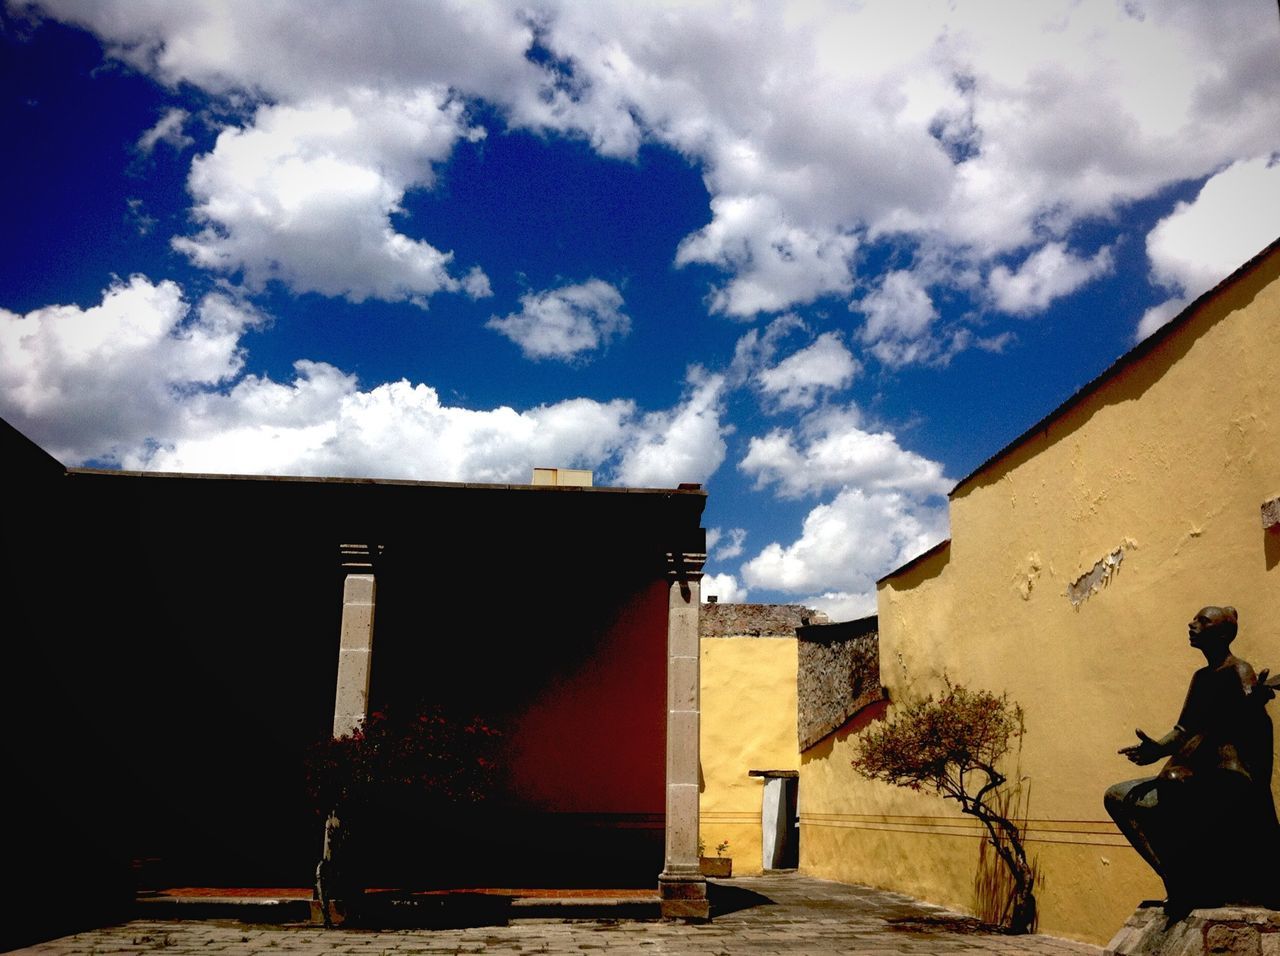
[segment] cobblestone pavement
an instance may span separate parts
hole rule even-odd
[[[297,925],[265,926],[222,921],[172,921],[138,920],[50,941],[18,952],[63,956],[159,953],[173,955],[258,953],[309,956],[408,956],[412,954],[579,954],[599,952],[613,956],[646,956],[666,954],[829,956],[836,953],[887,956],[1026,954],[1033,956],[1101,956],[1099,948],[1042,935],[1013,937],[956,929],[965,921],[952,912],[896,894],[790,874],[717,881],[713,898],[720,914],[710,923],[698,925],[635,921],[519,921],[509,925],[456,929],[373,931],[323,929]]]

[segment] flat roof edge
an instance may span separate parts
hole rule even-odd
[[[72,467],[65,470],[69,476],[122,477],[157,479],[175,479],[322,484],[340,484],[458,489],[528,491],[543,493],[563,493],[707,496],[707,490],[700,488],[644,488],[609,486],[542,485],[505,483],[457,482],[357,477],[230,474],[195,472],[171,472]]]

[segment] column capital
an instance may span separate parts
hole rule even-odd
[[[707,558],[706,553],[679,551],[666,553],[666,573],[669,580],[674,581],[700,580],[703,576],[703,567]]]
[[[365,543],[344,543],[339,545],[341,567],[346,574],[371,574],[375,572],[377,564],[383,553],[384,545]]]

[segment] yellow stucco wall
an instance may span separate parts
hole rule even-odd
[[[1134,726],[1161,735],[1175,723],[1190,676],[1204,659],[1187,645],[1186,622],[1204,604],[1232,604],[1240,611],[1240,633],[1232,650],[1258,668],[1280,669],[1280,532],[1263,530],[1259,506],[1280,494],[1280,250],[1274,250],[1197,308],[1188,321],[1014,449],[961,485],[951,497],[952,543],[882,582],[878,596],[882,675],[893,700],[938,690],[944,672],[955,682],[1009,694],[1025,708],[1027,731],[1020,756],[1030,849],[1040,860],[1041,931],[1104,943],[1142,899],[1163,896],[1162,886],[1118,833],[1101,806],[1108,784],[1158,771],[1133,766],[1115,751],[1133,741]],[[813,875],[889,887],[951,905],[981,910],[975,887],[980,840],[944,801],[862,780],[849,767],[857,732],[825,740],[803,756],[801,771],[801,867]],[[1119,548],[1124,557],[1108,583],[1074,607],[1067,586]]]
[[[763,780],[747,776],[750,770],[798,769],[796,718],[797,643],[793,637],[718,637],[701,639],[701,766],[700,833],[709,857],[718,843],[729,840],[734,876],[762,873],[761,813]]]

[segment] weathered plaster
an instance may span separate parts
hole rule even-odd
[[[1107,586],[1118,571],[1124,557],[1124,547],[1123,545],[1098,560],[1092,568],[1067,586],[1066,595],[1073,607],[1078,607],[1088,598]]]
[[[796,737],[797,652],[796,627],[802,618],[816,618],[818,612],[797,606],[741,605],[704,605],[701,680],[701,784],[700,817],[701,839],[710,848],[728,840],[736,876],[761,873],[762,855],[762,781],[751,772],[799,770]],[[732,630],[754,631],[751,635],[731,635]]]
[[[886,576],[877,588],[882,677],[894,702],[939,692],[945,677],[964,686],[1006,693],[1024,708],[1026,731],[1014,771],[1026,781],[1029,842],[1045,881],[1038,891],[1041,931],[1105,944],[1142,899],[1163,896],[1160,881],[1106,818],[1100,795],[1113,783],[1139,774],[1116,750],[1134,741],[1133,727],[1160,735],[1176,721],[1191,675],[1204,661],[1186,642],[1186,622],[1204,604],[1231,604],[1240,610],[1240,632],[1232,651],[1260,668],[1272,665],[1280,598],[1280,525],[1259,534],[1259,505],[1277,499],[1280,470],[1280,335],[1280,249],[1278,245],[1221,289],[1211,293],[1047,419],[1037,423],[960,483],[950,497],[951,546]],[[940,799],[860,778],[849,766],[860,734],[832,734],[801,755],[801,869],[812,876],[882,886],[953,906],[976,908],[980,841],[970,822]],[[1018,585],[1026,581],[1033,553],[1043,569],[1025,601]],[[1094,574],[1079,584],[1077,606],[1064,594],[1067,581]],[[1112,587],[1098,587],[1110,570]]]

